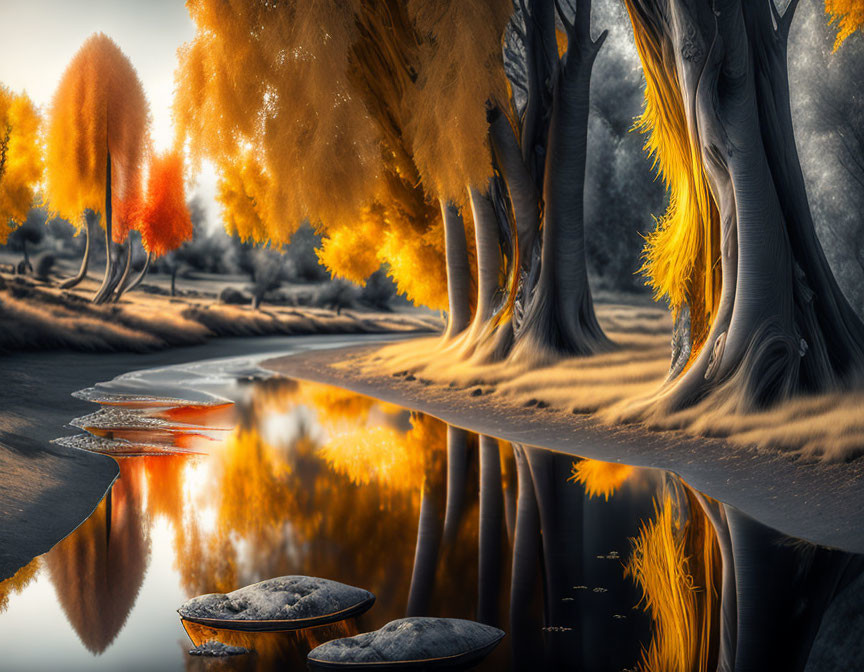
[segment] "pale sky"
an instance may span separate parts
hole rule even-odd
[[[167,149],[174,140],[170,108],[173,95],[177,48],[194,36],[194,25],[188,15],[183,0],[0,0],[0,25],[3,29],[3,37],[0,41],[0,82],[15,91],[24,90],[45,112],[66,65],[86,38],[94,32],[103,32],[115,41],[136,68],[150,103],[152,122],[152,136],[157,150]],[[216,226],[219,211],[214,198],[216,177],[211,167],[205,167],[200,176],[196,190],[207,207],[209,223]]]

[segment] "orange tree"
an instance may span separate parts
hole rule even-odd
[[[148,139],[148,105],[143,88],[134,67],[115,43],[104,34],[98,33],[88,38],[67,66],[52,100],[48,124],[46,158],[46,190],[49,203],[58,214],[82,227],[84,210],[100,213],[106,241],[106,269],[101,287],[93,301],[102,301],[109,296],[118,278],[112,244],[112,213],[117,208],[125,209],[133,200],[140,183],[141,167]],[[84,226],[88,241],[80,272],[61,286],[72,287],[81,282],[86,274],[89,261],[89,227]]]
[[[124,276],[118,286],[116,294],[117,300],[124,293],[138,286],[144,280],[152,259],[166,254],[178,248],[192,237],[193,227],[185,197],[184,174],[184,164],[182,156],[176,151],[151,156],[147,180],[146,196],[135,215],[137,229],[140,233],[147,256],[143,267],[139,273],[132,281],[127,283],[129,276],[128,271],[130,266],[128,262]]]

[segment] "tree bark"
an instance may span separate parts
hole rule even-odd
[[[570,628],[556,633],[549,646],[550,669],[564,669],[583,657],[583,645],[579,602],[561,599],[572,595],[572,586],[582,583],[584,571],[582,558],[583,536],[583,490],[567,481],[573,456],[532,447],[525,447],[525,453],[529,464],[539,511],[543,553],[546,626]]]
[[[176,263],[172,268],[171,272],[170,295],[172,298],[175,297],[176,293],[175,287],[176,277],[178,270]]]
[[[450,543],[455,539],[465,508],[465,498],[467,485],[469,456],[468,447],[468,432],[463,429],[448,425],[447,430],[447,490],[444,529],[444,537],[445,543]]]
[[[513,449],[517,467],[518,485],[515,538],[513,546],[510,597],[510,622],[511,644],[515,669],[530,669],[537,666],[538,656],[541,649],[540,630],[533,617],[533,606],[537,585],[541,547],[540,519],[530,467],[522,446],[514,444]]]
[[[751,411],[801,391],[826,390],[855,380],[864,370],[864,328],[838,289],[815,235],[792,134],[785,61],[785,42],[791,16],[772,15],[769,4],[727,0],[713,5],[705,0],[627,0],[636,30],[655,31],[658,42],[674,56],[674,66],[686,111],[691,145],[699,151],[719,211],[723,288],[717,314],[705,344],[688,370],[658,398],[659,410],[667,413],[711,395],[710,404],[724,412]]]
[[[105,271],[102,283],[99,289],[92,299],[94,303],[100,303],[107,292],[110,283],[114,268],[114,259],[112,253],[112,214],[111,155],[109,150],[107,154],[105,197],[104,225],[106,245],[106,260]]]
[[[121,294],[127,292],[131,291],[136,288],[142,283],[148,272],[152,259],[152,252],[148,251],[147,254],[144,265],[139,273],[133,281],[126,288],[122,290]]]
[[[132,255],[131,251],[132,247],[132,242],[131,238],[128,238],[125,246],[126,250],[126,259],[123,272],[116,284],[116,289],[113,298],[113,302],[117,302],[124,292],[126,284],[130,275],[131,267],[131,261]]]
[[[520,149],[508,120],[496,107],[490,116],[490,139],[496,162],[505,182],[515,218],[518,238],[519,268],[527,272],[530,267],[532,254],[539,232],[540,193],[523,161]]]
[[[444,225],[449,309],[447,326],[444,336],[449,340],[464,331],[470,323],[471,315],[470,298],[471,276],[464,225],[455,205],[441,201],[442,218]]]
[[[86,276],[90,260],[91,248],[90,222],[86,215],[81,215],[84,219],[85,245],[85,249],[80,268],[76,275],[62,282],[59,286],[60,289],[68,289],[77,286]]]
[[[434,588],[435,576],[440,546],[440,538],[438,503],[436,495],[428,477],[423,482],[414,562],[408,600],[406,608],[406,617],[428,615],[429,605]]]
[[[477,618],[479,622],[494,626],[498,625],[499,618],[498,607],[500,592],[503,513],[503,503],[500,458],[498,440],[481,434],[479,441],[480,462],[478,558],[478,597]]]
[[[592,354],[610,347],[610,343],[597,322],[587,278],[584,232],[584,184],[586,160],[590,81],[594,60],[605,37],[605,33],[595,42],[591,40],[589,18],[584,17],[585,7],[590,17],[590,3],[585,2],[576,11],[580,22],[568,32],[568,49],[560,65],[555,82],[543,185],[544,211],[540,277],[527,305],[523,321],[517,333],[513,354],[518,359],[548,361],[560,356]]]

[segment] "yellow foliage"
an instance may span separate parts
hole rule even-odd
[[[633,466],[590,459],[584,459],[572,462],[571,475],[568,480],[584,485],[586,493],[591,497],[603,497],[606,501],[630,478],[634,470]]]
[[[450,0],[435,2],[424,0],[408,0],[408,10],[423,40],[419,50],[419,77],[409,97],[410,117],[408,129],[413,147],[415,161],[427,191],[435,197],[463,205],[467,205],[466,185],[485,191],[492,172],[486,112],[488,102],[497,102],[505,110],[508,92],[501,53],[503,32],[514,8],[510,0]]]
[[[101,213],[105,207],[107,158],[110,151],[111,168],[112,209],[123,210],[122,203],[133,198],[140,188],[142,164],[148,141],[149,109],[142,85],[133,66],[115,43],[104,34],[98,33],[88,38],[67,66],[52,100],[47,132],[46,167],[46,191],[52,210],[80,227],[79,217],[86,208]]]
[[[864,25],[864,2],[860,0],[826,0],[825,8],[830,17],[829,23],[837,27],[837,34],[834,46],[835,52],[845,40]]]
[[[0,84],[0,245],[5,244],[10,233],[24,222],[34,200],[36,187],[42,177],[43,163],[40,142],[40,118],[37,110],[26,94],[16,95]]]
[[[662,503],[655,502],[655,518],[642,524],[638,538],[633,541],[633,553],[625,571],[641,586],[643,595],[642,604],[653,620],[652,639],[637,669],[647,672],[708,672],[716,662],[715,631],[719,624],[719,594],[716,588],[721,568],[719,549],[710,523],[689,491],[682,495],[686,509],[682,511],[682,502],[668,493],[663,496]]]
[[[286,231],[268,225],[273,221],[268,218],[265,202],[268,194],[269,182],[260,163],[250,152],[246,152],[236,160],[226,160],[219,164],[220,177],[217,186],[217,201],[221,204],[223,221],[227,234],[238,236],[241,240],[251,242],[270,240],[279,245],[287,242]]]
[[[511,10],[508,0],[485,0],[479,3],[451,3],[440,12],[399,0],[262,3],[248,1],[192,0],[186,4],[198,29],[194,40],[181,49],[174,111],[179,143],[188,143],[194,159],[213,159],[222,176],[219,197],[228,229],[246,239],[285,244],[299,224],[309,220],[325,237],[319,257],[332,274],[361,283],[384,262],[400,291],[414,301],[436,308],[446,307],[446,278],[442,226],[436,200],[446,180],[445,192],[464,201],[466,182],[483,186],[491,173],[485,114],[485,99],[507,94],[501,59],[501,33]],[[445,88],[450,85],[460,92],[460,101]],[[426,161],[427,171],[418,170],[418,161]],[[448,157],[437,165],[435,153]]]
[[[690,136],[678,79],[673,48],[669,41],[641,16],[638,1],[625,0],[633,24],[634,36],[646,81],[644,110],[635,127],[648,135],[645,147],[662,177],[669,196],[668,209],[647,239],[642,270],[647,276],[657,298],[666,298],[675,312],[688,305],[691,316],[692,362],[703,345],[716,314],[722,288],[719,216],[704,170],[699,144]]]

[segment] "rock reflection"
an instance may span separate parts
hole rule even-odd
[[[303,669],[306,665],[306,657],[309,651],[323,643],[333,639],[353,636],[359,633],[354,618],[334,624],[287,632],[242,632],[212,628],[183,620],[182,624],[193,646],[197,646],[210,641],[218,641],[227,645],[246,648],[252,653],[220,659],[187,656],[186,661],[186,671],[191,672],[222,670],[262,672],[278,669]]]

